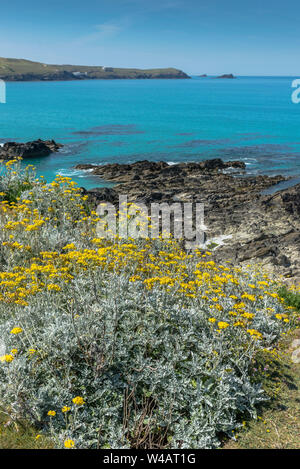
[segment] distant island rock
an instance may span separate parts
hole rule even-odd
[[[170,79],[186,79],[190,78],[187,74],[180,70],[173,68],[151,69],[143,70],[130,68],[130,69],[99,66],[56,65],[51,65],[22,59],[6,58],[0,58],[0,79],[7,81],[63,81],[76,80],[99,79],[155,79],[159,78]]]
[[[10,160],[16,158],[16,157],[29,158],[48,156],[50,154],[58,151],[63,145],[55,142],[54,140],[50,140],[44,141],[40,139],[25,143],[11,142],[7,142],[3,144],[0,148],[0,160]]]
[[[199,75],[198,77],[203,78],[207,78],[207,74],[201,74],[203,75]]]
[[[232,74],[224,74],[215,78],[222,79],[235,79],[236,77]]]

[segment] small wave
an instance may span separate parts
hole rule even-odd
[[[57,174],[64,177],[85,177],[87,172],[88,173],[89,173],[93,171],[93,169],[88,169],[84,170],[80,169],[62,168],[58,170]]]
[[[103,166],[113,163],[110,161],[98,161],[100,160],[89,163],[95,166]]]
[[[247,167],[248,166],[252,166],[256,164],[257,164],[257,159],[255,158],[251,158],[245,157],[247,158],[243,158],[242,161],[244,161]]]
[[[60,153],[65,155],[72,156],[81,152],[88,146],[88,143],[86,142],[73,142],[65,144],[64,145],[64,146],[58,150],[59,152]]]

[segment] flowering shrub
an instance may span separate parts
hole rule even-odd
[[[96,237],[97,214],[89,208],[79,188],[68,178],[58,177],[50,184],[32,177],[30,190],[25,187],[13,202],[8,181],[12,171],[22,180],[17,168],[9,164],[3,180],[0,207],[1,270],[0,275],[0,336],[6,346],[6,353],[0,357],[0,403],[15,418],[26,418],[46,433],[50,433],[57,448],[212,448],[219,445],[222,434],[230,434],[241,425],[242,416],[255,417],[255,407],[266,399],[259,381],[252,376],[252,365],[257,354],[263,350],[271,351],[282,332],[288,329],[293,321],[293,309],[284,307],[283,301],[276,292],[276,285],[257,269],[231,268],[227,265],[216,265],[208,252],[186,253],[174,240],[105,240]]]

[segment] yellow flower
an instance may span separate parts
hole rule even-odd
[[[234,323],[235,328],[236,327],[241,326],[239,327],[244,327],[244,323],[240,321],[238,321]]]
[[[40,437],[41,439],[41,435],[39,434],[38,435],[37,434],[35,438],[37,441]]]
[[[241,315],[241,316],[248,319],[253,319],[255,315],[256,314],[246,312]]]
[[[74,404],[80,406],[80,405],[84,405],[85,403],[84,399],[82,397],[78,396],[72,399],[72,400]]]
[[[65,406],[62,408],[62,412],[65,413],[71,410],[71,408],[67,406]]]
[[[16,327],[12,329],[10,333],[16,335],[24,331],[23,330],[23,329],[19,327]]]
[[[230,325],[226,322],[220,321],[219,323],[218,321],[218,325],[219,329],[225,329]]]
[[[16,355],[18,352],[18,350],[16,349],[12,349],[11,352],[12,355]]]
[[[249,295],[251,294],[244,293],[242,296],[242,298],[245,298],[251,301],[255,301],[255,299],[256,299],[254,295]]]
[[[13,361],[14,360],[14,356],[9,354],[3,356],[1,356],[0,359],[1,362],[5,362],[9,363]]]
[[[76,248],[75,244],[73,243],[71,243],[63,247],[63,250],[75,250]]]
[[[59,285],[55,284],[49,284],[47,288],[49,292],[50,291],[61,291],[61,287]]]
[[[262,338],[262,334],[258,331],[254,329],[247,329],[247,333],[248,333],[255,339],[260,339]]]
[[[69,439],[65,441],[64,444],[65,448],[73,448],[75,446],[75,442],[71,439]]]
[[[245,308],[246,304],[245,306],[245,303],[241,302],[239,303],[237,303],[233,305],[233,308],[236,309],[241,309]]]
[[[209,318],[208,321],[211,323],[215,323],[216,321],[216,319],[212,317],[213,318]]]
[[[49,410],[47,415],[53,417],[56,415],[56,411],[50,410],[50,412]]]

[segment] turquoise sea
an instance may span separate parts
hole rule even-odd
[[[39,138],[52,139],[65,145],[59,153],[29,162],[36,166],[39,175],[43,174],[49,182],[58,174],[71,176],[82,186],[88,188],[101,185],[98,178],[86,172],[73,170],[77,163],[103,164],[112,162],[125,163],[144,159],[169,162],[194,161],[218,157],[228,160],[237,159],[245,161],[249,173],[283,174],[300,177],[300,105],[293,104],[291,100],[293,78],[283,77],[240,77],[234,80],[222,80],[195,77],[189,80],[102,80],[59,82],[20,82],[7,84],[7,104],[0,104],[0,143],[11,140],[23,142]]]

